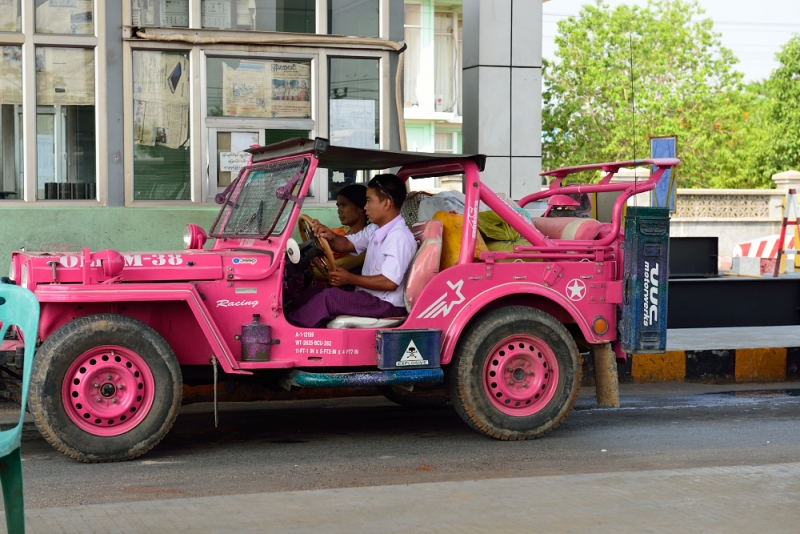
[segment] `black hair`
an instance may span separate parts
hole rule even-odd
[[[341,195],[359,208],[364,209],[366,202],[366,193],[367,189],[364,185],[358,184],[351,184],[341,189],[337,194],[337,196]]]
[[[395,174],[386,173],[375,176],[369,181],[368,186],[376,191],[380,199],[390,198],[397,209],[400,210],[406,199],[407,193],[405,183]]]

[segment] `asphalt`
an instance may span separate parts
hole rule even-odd
[[[391,532],[531,532],[536,531],[613,533],[642,532],[797,532],[796,502],[800,502],[800,461],[771,464],[537,476],[294,491],[284,491],[28,509],[26,513],[28,532],[37,533],[103,533],[190,532],[194,533],[239,532],[302,532],[323,531],[327,533]],[[690,329],[668,331],[668,351],[800,347],[800,326],[781,327]],[[754,390],[771,386],[747,384],[710,385],[688,384],[627,384],[626,393],[658,397],[683,393],[693,395],[718,391]],[[589,409],[591,388],[585,388],[576,409]],[[194,405],[183,411],[207,410],[208,406]],[[800,384],[785,382],[785,387],[797,388]]]
[[[419,411],[402,409],[380,399],[356,398],[327,401],[292,401],[222,405],[222,418],[229,426],[222,441],[199,423],[208,422],[212,406],[201,404],[186,406],[172,444],[165,443],[143,461],[86,465],[66,460],[31,435],[23,443],[28,503],[37,502],[36,491],[94,493],[92,504],[31,505],[26,512],[29,533],[259,532],[600,532],[797,532],[796,503],[800,501],[797,411],[800,382],[779,384],[624,384],[622,409],[596,409],[591,388],[583,389],[573,414],[555,433],[540,441],[509,443],[487,440],[466,429],[449,410]],[[132,493],[114,502],[100,500],[123,480],[142,490],[158,488],[155,479],[134,479],[133,474],[156,469],[171,481],[157,494]],[[411,475],[403,480],[376,482],[358,477],[346,468],[347,461],[362,475],[402,470],[401,456],[410,454]],[[259,437],[272,422],[295,440],[273,439],[266,444]],[[479,465],[503,462],[506,455],[514,458],[514,470],[495,465],[494,476],[480,471]],[[326,472],[361,487],[325,487]],[[191,494],[186,483],[211,485],[216,493]],[[240,491],[224,491],[220,470],[235,482]],[[315,428],[316,434],[298,433],[289,420]],[[305,482],[306,489],[293,489],[285,476]],[[451,456],[461,467],[448,472],[445,458]],[[245,484],[248,479],[260,479],[255,492]],[[432,427],[445,430],[438,439]],[[372,457],[384,467],[373,469]],[[359,430],[365,424],[375,431]]]

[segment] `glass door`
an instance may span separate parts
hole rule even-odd
[[[242,167],[246,165],[249,153],[243,151],[253,145],[263,146],[298,137],[303,138],[308,137],[309,130],[282,129],[228,128],[209,128],[208,149],[209,156],[208,167],[210,186],[210,198],[206,200],[213,203],[215,195],[222,192],[237,176]]]
[[[253,145],[264,145],[264,132],[256,130],[231,130],[211,129],[209,137],[209,153],[211,157],[209,163],[209,174],[212,184],[216,184],[216,191],[220,192],[234,180],[242,167],[246,165],[249,154],[243,151]]]

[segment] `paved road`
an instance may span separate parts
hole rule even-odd
[[[26,504],[29,509],[164,499],[393,485],[603,473],[767,465],[800,462],[800,384],[761,386],[701,386],[689,384],[623,386],[622,409],[604,410],[593,408],[593,390],[586,387],[575,409],[559,429],[542,439],[524,442],[499,442],[470,431],[450,408],[411,411],[377,397],[226,406],[216,430],[207,405],[186,406],[168,437],[151,453],[128,463],[82,465],[52,450],[29,422],[24,429],[23,446]],[[766,387],[773,391],[720,393]]]
[[[800,462],[754,467],[727,467],[514,478],[269,493],[144,501],[140,502],[29,510],[26,517],[29,534],[189,533],[193,534],[242,532],[354,534],[393,533],[510,533],[529,534],[533,532],[633,534],[650,533],[745,533],[796,534],[798,530],[797,503],[800,499]]]

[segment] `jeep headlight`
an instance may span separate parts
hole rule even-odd
[[[199,226],[194,224],[188,224],[185,229],[184,234],[184,247],[188,250],[198,250],[203,248],[207,240],[207,235],[203,229]]]
[[[192,235],[191,228],[188,226],[185,228],[183,237],[184,249],[188,250],[190,248]]]
[[[20,287],[26,288],[27,290],[28,286],[28,269],[27,265],[23,265],[21,269],[21,274]]]

